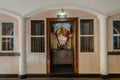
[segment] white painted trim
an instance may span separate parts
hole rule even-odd
[[[42,54],[47,52],[47,51],[46,47],[47,49],[46,44],[47,46],[46,41],[46,19],[42,18],[38,19],[33,18],[35,19],[28,19],[28,31],[29,29],[28,33],[28,37],[27,35],[28,39],[27,37],[28,41],[27,44],[28,48],[27,51],[28,49],[27,54],[35,54],[33,55],[38,54]],[[45,52],[31,52],[31,37],[44,37],[45,39]],[[40,36],[36,35],[31,35],[31,20],[43,20],[44,22],[44,28],[45,26],[44,31],[45,31],[44,35],[38,35]]]
[[[2,35],[1,37],[2,33],[2,24],[1,23],[2,21],[0,19],[0,52],[2,48],[2,42],[1,44],[2,39]]]
[[[12,17],[18,20],[18,27],[21,27],[21,24],[23,17],[20,15],[11,11],[4,9],[0,9],[0,14],[4,14],[8,16]],[[16,24],[15,22],[14,24]],[[16,49],[15,48],[15,50],[16,50]]]
[[[80,37],[93,37],[94,39],[94,52],[81,52],[80,47],[80,45],[78,46],[79,48],[80,49],[78,49],[80,54],[85,54],[83,53],[87,54],[85,53],[89,54],[93,53],[96,54],[97,52],[97,30],[96,32],[97,28],[96,23],[96,18],[91,18],[87,17],[89,18],[85,17],[83,18],[79,18],[78,22],[79,24],[78,28],[79,32],[78,30],[79,38],[78,40],[79,44],[81,44],[80,39],[81,41]],[[92,19],[94,24],[93,29],[94,27],[94,34],[92,35],[80,35],[80,20],[84,20],[82,19],[90,20],[88,19]]]
[[[0,20],[0,52],[15,52],[16,50],[16,46],[15,48],[16,43],[15,36],[15,21],[13,20]],[[13,38],[14,40],[14,45],[13,50],[2,50],[2,38]],[[13,23],[13,27],[14,35],[13,36],[9,35],[2,35],[2,23],[9,23],[7,22],[12,23]]]
[[[113,41],[113,37],[116,36],[120,37],[120,34],[113,34],[113,29],[114,25],[113,25],[113,21],[120,21],[120,18],[116,18],[118,19],[112,19],[111,25],[112,25],[111,27],[112,31],[111,29],[112,38],[111,36],[112,42],[111,43],[112,47],[112,51],[117,51],[115,52],[120,51],[120,49],[114,49]]]

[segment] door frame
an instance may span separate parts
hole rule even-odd
[[[47,61],[46,59],[47,67],[47,73],[48,73],[52,72],[50,71],[51,69],[50,64],[51,66],[51,62],[50,51],[50,37],[51,39],[50,34],[50,22],[55,22],[53,21],[58,22],[69,22],[70,21],[74,23],[74,35],[73,33],[74,37],[74,40],[73,38],[74,42],[74,46],[73,44],[74,48],[74,73],[78,73],[78,18],[47,18],[46,21],[46,28],[47,30],[46,31],[47,35],[46,36],[47,50]]]

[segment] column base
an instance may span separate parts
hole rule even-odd
[[[19,75],[19,79],[23,79],[27,78],[27,77],[26,73],[25,75]]]
[[[107,79],[108,77],[108,75],[100,75],[100,78]]]

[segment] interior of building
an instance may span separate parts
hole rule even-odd
[[[0,3],[0,65],[0,77],[18,77],[21,79],[28,77],[35,76],[43,77],[58,76],[77,76],[75,77],[86,76],[88,77],[93,76],[119,76],[120,74],[120,35],[120,0],[90,0],[92,1],[84,0],[59,0],[61,1],[53,0],[9,0],[1,0]]]

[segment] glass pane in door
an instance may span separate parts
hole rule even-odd
[[[67,22],[61,22],[63,23],[59,22],[57,23],[53,22],[55,23],[51,23],[51,49],[72,49],[73,47],[73,42],[72,44],[73,38],[73,23]]]
[[[81,47],[80,45],[81,49],[81,52],[94,52],[94,38],[92,37],[81,37]]]

